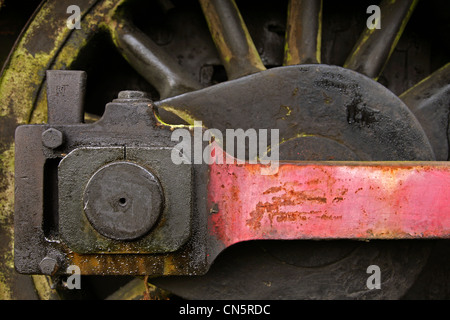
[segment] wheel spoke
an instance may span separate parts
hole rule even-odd
[[[445,161],[449,159],[449,132],[448,130],[450,122],[449,110],[450,90],[450,62],[399,96],[414,114],[421,124],[429,139],[435,153],[436,160]]]
[[[371,29],[367,28],[361,35],[344,65],[344,67],[360,72],[372,78],[377,79],[383,70],[397,44],[412,13],[419,0],[383,0],[380,5],[381,15],[381,29]]]
[[[136,71],[140,74],[152,85],[158,90],[161,99],[174,96],[201,88],[200,84],[196,81],[180,67],[178,63],[146,35],[131,23],[127,18],[117,17],[110,24],[110,29],[114,43],[124,57]]]
[[[266,69],[265,68],[234,0],[199,0],[211,33],[214,42],[221,58],[229,79],[234,79],[261,71]]]
[[[313,63],[321,63],[321,46],[322,12],[322,0],[289,0],[285,46],[284,59],[284,65],[306,64]]]
[[[106,300],[140,300],[143,298],[145,291],[145,284],[143,279],[139,278],[135,278],[129,282],[124,286],[120,288],[107,297]]]

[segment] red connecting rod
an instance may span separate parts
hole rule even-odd
[[[210,164],[210,179],[208,188],[209,206],[211,213],[209,220],[209,230],[226,247],[241,241],[261,239],[389,239],[412,238],[448,238],[450,234],[450,163],[446,162],[319,162],[314,163],[302,162],[279,162],[278,173],[271,175],[261,175],[261,170],[266,166],[259,164]]]

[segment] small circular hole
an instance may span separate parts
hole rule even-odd
[[[125,198],[120,198],[119,200],[119,204],[122,206],[126,205],[127,199]]]

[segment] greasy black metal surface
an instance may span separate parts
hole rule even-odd
[[[140,237],[149,232],[159,217],[162,210],[164,200],[160,184],[155,176],[147,169],[137,164],[130,162],[121,161],[108,164],[99,169],[90,179],[84,191],[84,210],[88,219],[95,229],[101,234],[112,239],[121,240],[132,240]]]
[[[151,101],[142,97],[137,97],[132,93],[122,93],[118,99],[108,105],[102,119],[92,124],[23,125],[17,128],[16,135],[15,249],[15,268],[21,273],[38,274],[65,273],[66,267],[73,262],[73,253],[82,254],[82,261],[88,263],[83,272],[94,274],[147,274],[168,272],[166,259],[173,259],[172,274],[205,272],[205,256],[204,241],[198,240],[205,236],[205,208],[203,204],[194,205],[194,199],[201,198],[204,204],[206,191],[194,196],[192,189],[192,178],[197,182],[198,190],[204,190],[205,184],[201,167],[194,176],[190,165],[175,165],[170,160],[170,153],[175,143],[171,141],[171,131],[166,127],[158,125],[153,113]],[[121,184],[114,192],[122,190],[116,204],[125,207],[136,204],[136,189],[139,179],[133,179],[144,170],[146,174],[143,193],[151,192],[146,187],[152,190],[151,209],[154,220],[153,226],[129,219],[134,225],[125,225],[128,234],[109,234],[103,230],[110,237],[128,240],[120,241],[108,238],[95,231],[85,215],[83,208],[83,195],[89,180],[100,168],[113,161],[120,161],[120,165],[140,166],[137,172],[122,172],[129,183]],[[43,145],[42,133],[49,129],[57,130],[64,135],[64,143],[58,148],[48,148]],[[59,201],[53,201],[51,197],[47,198],[45,190],[51,185],[45,172],[59,163],[58,183],[53,186],[52,192],[59,193]],[[113,261],[122,261],[113,267],[107,262],[109,258],[97,253],[113,254]],[[156,252],[173,252],[173,257],[165,255],[149,256],[141,253]],[[159,204],[153,195],[154,187],[159,188],[161,197]],[[58,268],[49,265],[53,260],[57,262]],[[162,186],[156,184],[149,187],[157,178]],[[106,221],[94,222],[97,228]],[[161,215],[152,211],[160,207]],[[141,257],[134,260],[132,252]],[[90,200],[98,196],[86,196]],[[116,180],[117,176],[107,178]],[[150,172],[154,177],[148,177]],[[45,220],[57,221],[51,223]],[[91,191],[88,186],[87,193]]]
[[[205,127],[218,129],[224,132],[229,128],[256,129],[279,129],[280,143],[280,152],[284,152],[283,142],[315,136],[318,140],[325,139],[327,144],[332,140],[356,155],[358,160],[433,160],[434,156],[429,142],[419,123],[403,102],[389,90],[365,76],[350,70],[335,66],[319,65],[303,65],[275,68],[176,97],[163,100],[155,103],[160,109],[169,108],[187,114],[188,118],[201,119]]]
[[[350,299],[399,299],[411,284],[411,279],[415,279],[419,271],[426,261],[429,254],[428,244],[423,242],[414,245],[409,241],[398,241],[394,244],[388,241],[372,241],[367,243],[344,241],[330,242],[305,241],[272,241],[240,243],[224,251],[217,258],[206,275],[157,278],[151,280],[153,284],[175,293],[185,299],[211,299],[240,300],[265,299],[270,300],[299,299],[303,300]],[[370,275],[366,273],[367,267],[373,264],[378,265],[382,271],[381,275],[382,281],[381,290],[368,290],[365,283]],[[407,264],[413,264],[419,268],[412,268]]]
[[[436,160],[443,161],[450,159],[449,149],[450,143],[450,64],[447,64],[419,83],[401,95],[400,96],[403,102],[407,105],[417,118],[427,135],[436,156]]]

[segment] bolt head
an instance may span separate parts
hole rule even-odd
[[[113,100],[113,102],[120,103],[136,103],[140,102],[144,103],[148,103],[152,102],[150,96],[145,92],[141,91],[125,90],[127,91],[122,91],[118,93],[118,98]]]
[[[63,144],[63,135],[60,131],[53,128],[49,128],[42,133],[42,142],[44,146],[51,149],[55,149]]]
[[[118,97],[118,99],[148,99],[149,97],[147,93],[142,91],[138,91],[126,90],[127,91],[123,91],[119,92]]]
[[[46,275],[54,275],[58,269],[59,267],[59,265],[56,259],[49,257],[45,257],[39,264],[41,272]]]

